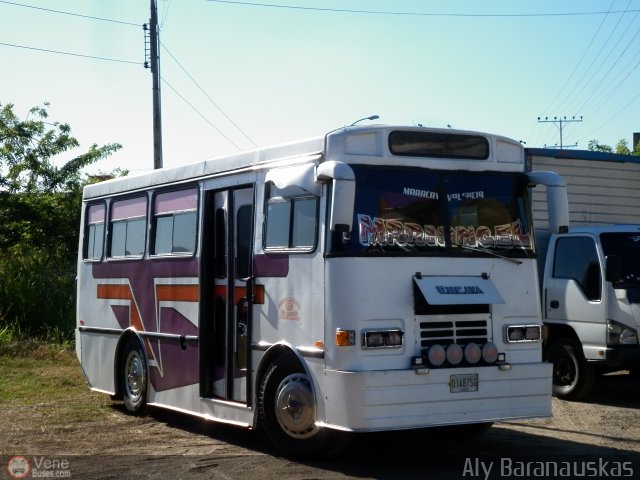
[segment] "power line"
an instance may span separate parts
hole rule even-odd
[[[57,54],[85,58],[98,60],[114,62],[129,64],[141,65],[140,61],[134,61],[119,59],[88,55],[47,49],[40,48],[22,45],[0,42],[0,45],[5,46],[24,49],[48,53],[52,53]]]
[[[162,82],[164,83],[180,98],[197,114],[204,120],[222,136],[239,150],[242,149],[228,137],[210,121],[198,110],[181,94],[170,84],[163,78],[161,77]]]
[[[181,64],[161,41],[161,45],[163,48],[194,84],[206,97],[222,114],[244,137],[256,147],[258,146],[243,130],[240,126],[236,124],[224,110],[218,105],[198,83],[190,74]]]
[[[384,11],[353,9],[326,8],[320,7],[311,7],[294,5],[271,4],[228,0],[206,0],[211,2],[244,6],[274,8],[297,10],[315,11],[337,13],[345,13],[383,15],[410,16],[439,17],[486,17],[501,18],[526,17],[576,16],[599,15],[610,13],[625,13],[634,12],[639,10],[609,11],[577,12],[528,13],[518,14],[519,13],[496,14],[460,13],[407,12],[397,11]]]
[[[604,127],[639,99],[640,99],[640,93],[639,93],[625,105],[612,116],[607,120],[601,124],[598,128],[593,130],[589,135],[590,136],[594,134],[598,131]]]
[[[612,54],[628,30],[629,26],[623,33],[607,54],[604,55],[596,68],[592,68],[596,62],[600,59],[601,55],[609,43],[624,17],[622,14],[609,35],[587,69],[576,86],[576,89],[585,78],[589,72],[592,72],[590,76],[577,93],[574,90],[572,100],[570,100],[568,104],[563,103],[559,108],[565,108],[576,111],[572,107],[578,101],[582,93],[586,91],[587,87],[591,85],[593,81],[600,73]],[[597,89],[597,85],[594,89],[594,91]],[[609,74],[612,70],[608,70]],[[593,94],[588,96],[591,98]],[[629,4],[627,6],[632,2],[629,0]]]
[[[566,87],[573,78],[585,57],[587,53],[590,49],[598,35],[604,24],[612,8],[615,3],[615,0],[612,0],[611,4],[608,11],[606,15],[604,15],[601,22],[588,45],[583,52],[581,57],[574,68],[572,72],[567,79],[564,84],[561,88],[558,93],[549,106],[545,111],[549,111],[555,103],[560,97],[564,92]]]
[[[57,10],[29,5],[13,2],[2,0],[0,0],[0,3],[21,7],[33,9],[42,11],[64,15],[72,16],[89,19],[114,23],[119,24],[139,27],[139,24],[120,20],[92,16],[86,15],[70,12]]]
[[[594,97],[599,93],[602,95],[600,88],[605,81],[613,71],[616,66],[629,49],[629,48],[635,40],[640,34],[640,28],[639,28],[612,64],[607,69],[605,73],[594,88],[592,93],[577,110],[580,111],[584,110],[587,104],[594,102]],[[618,45],[631,26],[631,23],[629,25],[616,44],[609,53],[608,57],[613,54],[613,51]],[[615,82],[615,78],[621,76],[617,73],[613,79]],[[637,13],[632,22],[638,17]]]

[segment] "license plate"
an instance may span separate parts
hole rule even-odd
[[[478,387],[479,383],[478,374],[458,374],[454,375],[451,375],[449,384],[451,393],[464,392],[469,392],[478,391]]]

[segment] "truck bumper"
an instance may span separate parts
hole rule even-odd
[[[513,419],[551,416],[551,385],[552,365],[543,363],[511,365],[510,370],[496,366],[478,368],[432,369],[422,373],[412,370],[396,370],[353,372],[329,370],[324,371],[325,381],[322,389],[324,396],[323,417],[318,420],[323,426],[351,431],[373,431],[427,427],[431,426],[489,422]],[[470,374],[478,373],[478,390],[469,392],[450,392],[450,375]]]
[[[605,359],[604,363],[608,368],[621,370],[625,370],[640,367],[640,345],[629,345],[627,346],[621,346],[609,348],[605,351]]]

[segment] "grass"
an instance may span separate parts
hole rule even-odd
[[[104,406],[110,402],[108,396],[97,394],[91,391],[86,383],[74,351],[69,343],[47,343],[40,340],[27,338],[19,339],[0,330],[0,416],[7,411],[31,409],[38,412],[41,422],[48,423],[47,417],[52,413],[56,418],[50,418],[51,422],[59,422],[60,416],[68,421],[88,421],[106,413]]]

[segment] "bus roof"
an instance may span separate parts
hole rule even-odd
[[[203,178],[282,165],[315,162],[319,163],[323,158],[334,159],[353,164],[364,163],[375,165],[398,165],[447,169],[452,169],[452,158],[455,158],[455,170],[491,170],[524,171],[523,147],[520,143],[505,137],[478,132],[405,126],[369,125],[343,127],[330,132],[326,135],[294,142],[210,159],[177,167],[159,169],[149,173],[118,178],[86,186],[83,195],[83,199],[89,199]],[[430,135],[438,145],[446,145],[449,139],[474,139],[487,144],[486,158],[468,156],[450,157],[445,154],[431,154],[419,149],[430,142],[415,142],[422,135]],[[390,139],[392,134],[398,134],[404,137],[394,145]]]

